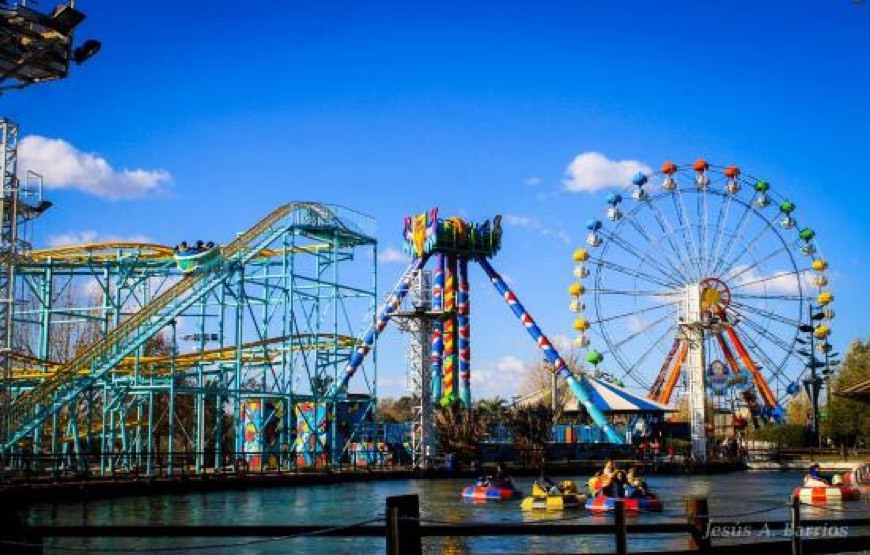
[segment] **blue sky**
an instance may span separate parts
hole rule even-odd
[[[829,262],[837,309],[833,340],[841,350],[853,338],[866,335],[870,301],[864,290],[870,234],[864,198],[870,117],[866,93],[870,80],[870,8],[844,0],[820,2],[509,2],[277,2],[252,5],[206,2],[80,2],[88,17],[78,36],[102,39],[104,50],[67,80],[1,96],[2,112],[20,123],[23,134],[62,139],[78,151],[100,155],[117,171],[83,185],[49,191],[55,206],[40,224],[37,237],[43,244],[58,236],[143,237],[170,244],[183,237],[229,238],[281,203],[294,199],[342,203],[377,218],[381,251],[400,246],[402,216],[431,207],[481,220],[501,212],[514,218],[495,266],[510,277],[520,296],[548,334],[571,333],[566,291],[571,279],[570,251],[583,240],[583,221],[603,211],[605,191],[571,192],[564,190],[565,169],[581,152],[599,152],[613,160],[637,160],[657,168],[666,158],[685,163],[701,155],[722,165],[733,163],[769,180],[798,204],[802,222],[817,229],[821,246]],[[508,395],[521,363],[540,356],[477,269],[472,275],[474,362],[490,378],[484,390]],[[400,344],[394,331],[385,344],[381,367],[386,393],[400,392]],[[393,283],[403,266],[385,262],[380,271],[382,289]],[[160,173],[122,174],[125,169]]]

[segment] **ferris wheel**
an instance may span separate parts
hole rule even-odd
[[[833,295],[828,289],[827,264],[819,250],[815,230],[798,224],[796,203],[772,189],[767,181],[750,177],[735,166],[715,167],[702,159],[683,167],[667,161],[654,175],[635,174],[630,192],[608,194],[601,218],[586,221],[586,245],[574,251],[574,281],[569,289],[577,346],[585,350],[593,372],[647,391],[650,398],[667,404],[676,398],[673,392],[696,390],[705,397],[728,394],[755,417],[780,420],[784,401],[799,391],[806,360],[798,354],[800,326],[806,322],[811,303],[820,309],[824,319],[812,321],[819,350],[828,352]],[[693,386],[692,367],[699,374]]]

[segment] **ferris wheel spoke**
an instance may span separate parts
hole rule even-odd
[[[739,254],[728,262],[722,270],[723,273],[731,271],[731,270],[740,259],[747,253],[765,236],[768,231],[773,229],[772,225],[772,221],[764,217],[765,225],[743,249]],[[718,278],[723,279],[721,274]]]
[[[788,249],[785,245],[757,260],[751,264],[744,267],[738,272],[735,274],[724,274],[720,279],[723,281],[728,281],[733,282],[742,275],[752,271],[759,267],[777,255],[783,253]],[[733,266],[732,271],[735,269],[740,268],[740,266]]]
[[[623,313],[618,315],[606,317],[590,323],[593,324],[599,324],[637,315],[643,313],[649,312],[672,306],[681,302],[682,301],[678,300],[641,309]]]
[[[733,248],[737,238],[740,237],[751,212],[751,205],[747,203],[743,212],[733,233],[731,234],[732,240],[727,242],[728,246],[722,257],[717,260],[713,270],[711,273],[715,275],[722,270],[727,269],[726,265],[723,269],[724,262],[729,256]]]
[[[664,274],[669,276],[679,283],[686,283],[690,281],[688,277],[682,270],[679,264],[675,262],[667,252],[659,246],[659,241],[653,238],[638,221],[634,218],[632,213],[628,213],[624,217],[641,236],[646,240],[648,244],[660,254],[664,256],[670,268],[670,271],[663,263],[659,268]]]
[[[741,299],[764,300],[803,301],[807,299],[805,297],[798,295],[776,294],[755,294],[733,293],[732,291],[732,298]]]
[[[797,328],[801,323],[798,321],[768,310],[735,301],[732,295],[732,299],[728,307],[735,307],[737,314],[747,311],[769,319],[775,320],[781,323]]]
[[[657,222],[663,233],[666,240],[671,247],[680,262],[679,267],[684,271],[680,272],[691,278],[692,274],[690,267],[690,256],[684,256],[683,252],[677,246],[672,237],[675,231],[653,201],[648,201],[646,204],[652,211]],[[691,279],[686,280],[691,282]]]
[[[696,202],[698,214],[701,219],[701,228],[699,231],[700,239],[699,239],[701,254],[701,259],[700,264],[702,271],[702,276],[707,274],[709,269],[708,246],[708,211],[707,190],[702,188]]]
[[[760,284],[792,276],[799,282],[800,276],[809,271],[810,270],[805,268],[803,269],[797,269],[786,271],[780,271],[770,275],[749,281],[735,284],[731,289],[737,289]],[[732,281],[737,277],[744,273],[742,270],[741,272],[732,277],[727,278],[728,281]]]
[[[681,294],[672,290],[630,290],[618,289],[596,288],[588,291],[591,293],[606,295],[622,295],[635,297],[638,296],[663,297],[676,296]]]
[[[787,354],[791,354],[793,351],[793,346],[789,344],[766,329],[765,329],[763,325],[757,322],[747,314],[742,314],[742,323],[744,323],[751,328],[757,333],[765,338],[774,345],[778,347]]]
[[[707,272],[707,275],[715,272],[715,267],[718,263],[718,258],[721,246],[723,234],[724,230],[722,226],[727,219],[732,199],[732,196],[729,194],[724,196],[725,200],[720,204],[720,208],[718,213],[716,227],[713,240],[714,242],[711,251],[711,260],[713,264],[713,270]]]
[[[667,269],[661,266],[656,262],[650,258],[648,254],[639,252],[628,243],[616,235],[608,233],[602,231],[601,234],[613,243],[617,245],[627,252],[633,255],[642,261],[661,272],[663,277],[669,280],[670,285],[675,286],[679,286],[679,281],[675,279],[673,275],[669,273]]]
[[[684,242],[689,258],[689,266],[690,270],[698,270],[690,274],[696,279],[700,279],[700,272],[692,262],[692,253],[696,252],[696,247],[691,227],[689,223],[684,204],[682,194],[678,186],[671,194],[672,199],[680,226],[680,232]],[[700,254],[697,256],[700,258]]]
[[[590,261],[598,265],[623,274],[634,277],[643,277],[647,281],[651,282],[664,287],[672,287],[674,284],[668,282],[639,270],[633,270],[610,261],[599,258],[594,258]]]
[[[614,344],[614,348],[619,348],[648,331],[659,325],[668,318],[672,317],[676,314],[676,310],[672,310],[658,319],[644,326],[640,329],[632,333],[619,342]]]
[[[740,333],[742,339],[746,341],[752,349],[752,352],[756,354],[762,361],[763,365],[768,370],[767,375],[773,377],[779,385],[788,385],[787,383],[783,383],[781,367],[785,364],[777,365],[758,344],[750,334]],[[780,399],[775,399],[778,403]],[[735,329],[738,333],[740,330]]]
[[[651,384],[640,379],[632,373],[643,364],[646,359],[663,340],[670,334],[676,335],[676,325],[671,325],[666,329],[664,333],[657,337],[657,338],[635,362],[625,371],[625,375],[632,377],[639,386],[649,390]]]

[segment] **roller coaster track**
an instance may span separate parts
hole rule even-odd
[[[219,284],[227,280],[234,270],[258,255],[281,233],[294,226],[307,229],[316,228],[328,228],[355,235],[334,213],[324,206],[313,203],[288,203],[275,210],[229,244],[223,247],[221,253],[222,263],[210,272],[199,272],[187,275],[106,334],[102,340],[94,344],[62,366],[32,389],[16,398],[5,417],[7,434],[4,450],[27,437],[48,418],[67,404],[89,386],[106,374],[169,323]],[[281,226],[282,221],[290,215],[295,216]],[[304,213],[304,217],[299,217],[296,212]]]

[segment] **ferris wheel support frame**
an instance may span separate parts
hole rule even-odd
[[[687,346],[688,395],[690,423],[690,434],[692,445],[692,456],[696,462],[705,462],[707,458],[707,430],[708,416],[706,408],[706,388],[705,371],[706,367],[704,341],[704,335],[705,323],[702,316],[701,287],[698,283],[686,286],[684,299],[683,316],[680,329]]]

